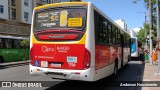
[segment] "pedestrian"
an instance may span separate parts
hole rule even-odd
[[[149,59],[148,55],[148,51],[146,50],[145,49],[144,54],[145,61]]]
[[[160,51],[160,39],[157,39],[156,42],[156,50],[159,51]]]
[[[140,60],[140,47],[138,47],[138,60]]]
[[[153,50],[153,55],[152,59],[153,63],[156,63],[157,59],[157,51],[155,47]]]
[[[140,48],[140,60],[143,64],[144,60],[144,49],[142,48]]]

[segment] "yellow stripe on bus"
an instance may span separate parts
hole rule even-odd
[[[60,6],[68,6],[73,5],[71,6],[76,5],[74,6],[82,4],[88,4],[88,2],[63,2],[59,3],[49,4],[41,6],[34,8],[34,10],[46,8]]]

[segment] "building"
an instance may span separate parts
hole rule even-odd
[[[0,35],[3,36],[3,35],[6,36],[23,37],[29,37],[30,33],[31,20],[33,7],[33,3],[32,0],[0,0]]]
[[[31,22],[32,18],[32,14],[33,8],[37,6],[46,4],[62,2],[67,2],[80,1],[82,0],[0,0],[0,35],[1,37],[6,36],[22,37],[26,37],[29,38],[30,32]]]
[[[137,33],[133,30],[130,30],[130,33],[131,37],[137,37]]]
[[[70,2],[79,1],[83,1],[81,0],[36,0],[36,6],[40,6],[41,5],[54,3],[65,2]]]
[[[7,0],[6,1],[4,0],[0,0],[0,18],[3,19],[8,19],[9,18],[8,11],[8,4]]]
[[[127,25],[126,25],[124,20],[123,19],[119,19],[114,21],[115,22],[121,27],[122,27],[122,28],[127,30]]]

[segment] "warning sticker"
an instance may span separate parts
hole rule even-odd
[[[68,27],[81,27],[82,25],[82,18],[69,18],[68,21]]]
[[[61,10],[60,17],[60,26],[66,26],[67,24],[67,16],[68,14],[66,10],[62,11]]]

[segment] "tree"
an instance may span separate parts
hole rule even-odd
[[[29,40],[22,40],[20,43],[21,46],[25,48],[28,48],[29,46]]]
[[[151,0],[152,5],[151,3],[152,7],[151,5],[152,9],[151,8],[152,12],[151,14],[152,16],[152,24],[151,22],[152,29],[151,30],[155,31],[151,34],[153,34],[152,40],[155,41],[156,39],[157,34],[156,31],[157,33],[156,26],[157,22],[156,21],[156,15],[157,17],[156,12],[156,0]],[[144,36],[144,28],[141,28],[140,31],[137,36],[144,46],[145,39]],[[147,35],[149,35],[149,24],[145,24],[144,26],[147,32]],[[149,9],[149,0],[144,0],[146,8],[147,9]],[[133,0],[133,3],[139,3],[137,2],[141,0]]]
[[[138,40],[142,43],[143,46],[145,43],[145,29],[146,31],[147,33],[149,30],[149,24],[147,24],[146,23],[145,28],[146,29],[142,28],[142,26],[137,34],[137,36]]]
[[[141,26],[140,31],[137,33],[137,37],[142,44],[143,46],[145,44],[145,39],[146,39],[144,35],[145,35],[145,30],[148,36],[149,35],[149,24],[148,23],[144,24],[144,28],[143,28]],[[156,40],[157,33],[156,33],[156,26],[155,25],[153,25],[153,30],[155,31],[153,32],[153,40]],[[145,28],[145,29],[144,28]]]

